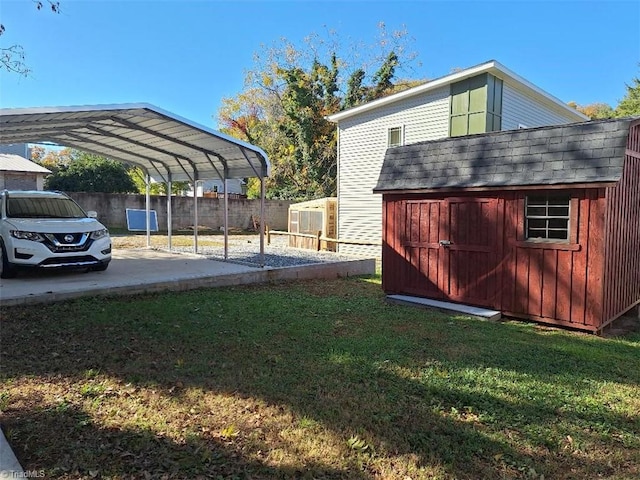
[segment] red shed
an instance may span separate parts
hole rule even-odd
[[[640,118],[627,118],[475,135],[413,144],[388,149],[375,192],[383,194],[383,288],[387,294],[403,294],[492,308],[506,315],[597,332],[618,317],[640,303]]]

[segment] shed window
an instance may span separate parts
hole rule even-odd
[[[570,195],[531,195],[526,197],[525,217],[526,219],[526,240],[538,240],[569,241],[570,235]]]
[[[402,127],[394,127],[388,129],[388,147],[400,146],[403,144],[402,139]]]

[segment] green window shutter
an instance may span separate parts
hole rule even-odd
[[[488,92],[487,99],[487,132],[501,130],[502,97],[503,85],[503,81],[491,75],[488,75],[488,80],[487,87]]]
[[[479,112],[475,113],[470,113],[468,117],[469,118],[468,125],[468,134],[486,133],[487,129],[487,116],[486,112]]]
[[[468,115],[460,115],[456,116],[452,116],[450,120],[450,135],[451,137],[467,135],[468,133]]]
[[[451,100],[451,114],[454,115],[463,114],[467,114],[469,110],[468,88],[460,92],[455,93],[452,87]]]
[[[469,100],[469,113],[482,112],[487,112],[487,75],[483,74],[468,80]]]
[[[477,133],[482,133],[487,131],[487,103],[488,87],[487,89],[488,74],[483,74],[452,84],[450,88],[451,95],[450,122],[450,126],[449,130],[450,136],[459,136]]]

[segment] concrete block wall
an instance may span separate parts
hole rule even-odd
[[[93,210],[98,213],[98,219],[109,228],[127,228],[126,215],[126,209],[145,209],[145,195],[124,194],[69,192],[70,196],[86,211]],[[252,215],[259,219],[260,213],[260,200],[255,199],[229,199],[229,227],[245,229],[252,227]],[[224,198],[206,198],[198,197],[198,224],[217,230],[224,225]],[[174,197],[172,199],[172,224],[173,230],[182,229],[193,225],[193,217],[194,199],[190,197]],[[271,230],[287,230],[288,208],[291,202],[278,200],[265,200],[265,220]],[[157,211],[159,230],[167,230],[167,197],[151,195],[150,209]]]
[[[0,172],[0,189],[17,190],[43,190],[43,175],[40,175],[32,173],[10,173]]]

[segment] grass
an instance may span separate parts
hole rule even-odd
[[[467,479],[630,479],[640,477],[640,335],[608,339],[517,322],[496,323],[385,303],[377,277],[229,288],[112,299],[92,299],[35,307],[2,309],[1,407],[4,431],[26,470],[44,470],[47,478],[221,478]]]

